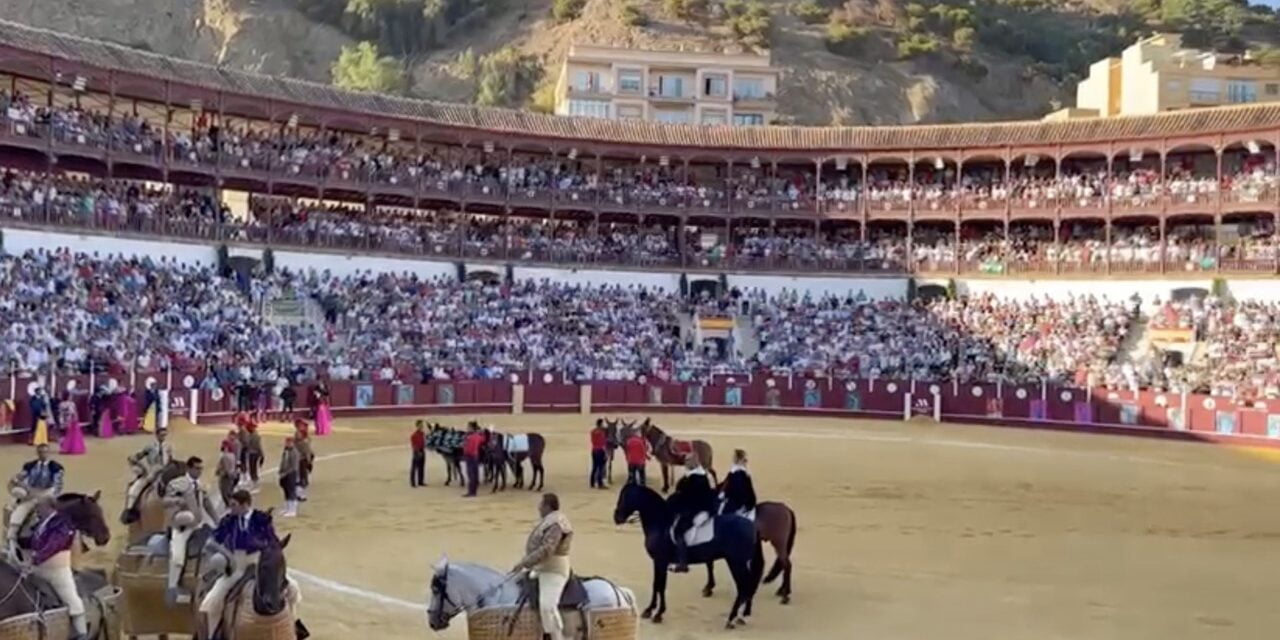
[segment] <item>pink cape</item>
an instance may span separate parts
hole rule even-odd
[[[315,434],[318,436],[325,436],[330,434],[332,430],[332,417],[327,403],[321,403],[316,410],[316,425]]]
[[[122,402],[123,406],[123,415],[122,429],[125,434],[134,434],[140,429],[140,422],[137,403],[132,394],[123,394]]]
[[[68,423],[63,425],[63,432],[60,441],[60,454],[65,455],[81,455],[86,453],[86,446],[83,431],[80,425],[78,418],[73,416]]]
[[[104,407],[101,412],[99,423],[99,430],[98,435],[102,438],[110,438],[114,436],[112,425],[112,420],[111,416],[112,412],[109,408]]]

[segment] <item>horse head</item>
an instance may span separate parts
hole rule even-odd
[[[291,533],[282,539],[266,546],[259,555],[253,597],[255,613],[266,616],[275,615],[283,611],[287,603],[286,594],[288,586],[287,573],[287,564],[284,552],[291,540]]]
[[[615,525],[625,524],[633,515],[638,515],[643,523],[650,522],[656,522],[664,513],[665,502],[654,490],[639,484],[628,482],[620,490],[614,514]]]
[[[71,521],[76,530],[92,539],[97,546],[102,547],[107,545],[110,540],[110,530],[101,506],[99,502],[100,490],[91,496],[74,493],[64,493],[56,499],[56,509]]]
[[[433,573],[430,584],[430,597],[427,610],[428,627],[437,632],[448,628],[451,620],[462,612],[487,606],[495,602],[514,602],[514,593],[502,591],[512,586],[511,578],[489,568],[467,563],[451,564],[447,557],[443,557],[433,568]]]

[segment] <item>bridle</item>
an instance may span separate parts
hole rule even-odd
[[[455,602],[448,593],[448,567],[444,571],[436,574],[432,579],[431,584],[432,591],[440,596],[442,604],[452,608],[452,613],[448,613],[442,608],[440,613],[451,617],[460,612],[483,607],[485,603],[485,599],[498,591],[520,573],[516,572],[509,574],[501,581],[478,595],[474,603],[470,604]]]

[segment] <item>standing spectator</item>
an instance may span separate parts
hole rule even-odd
[[[598,419],[595,426],[590,433],[591,457],[591,470],[589,484],[591,488],[605,489],[607,435],[602,419]]]
[[[469,427],[470,431],[464,439],[463,448],[463,454],[466,466],[467,480],[467,492],[464,497],[475,497],[479,486],[480,464],[480,455],[485,436],[477,423],[472,422]]]
[[[418,420],[410,439],[411,451],[410,487],[421,487],[426,486],[425,473],[426,445],[426,437],[424,431],[424,420]]]
[[[280,394],[283,415],[286,419],[292,417],[295,410],[295,405],[297,393],[292,384],[290,384],[284,387]]]
[[[307,501],[307,494],[315,457],[312,449],[308,423],[298,418],[295,422],[295,429],[294,444],[299,457],[299,470],[297,496],[298,501]]]
[[[30,428],[33,434],[36,432],[39,421],[44,420],[48,425],[50,409],[50,403],[44,387],[42,386],[36,389],[34,394],[29,398],[29,406],[31,413],[31,417]]]
[[[298,508],[298,486],[301,462],[299,454],[295,447],[295,441],[291,437],[285,439],[284,446],[279,466],[279,483],[282,489],[285,502],[283,517],[296,517]]]
[[[220,447],[220,453],[216,473],[219,491],[224,506],[229,505],[240,479],[240,473],[237,461],[237,450],[238,446],[235,433],[231,432],[230,436],[222,441]]]

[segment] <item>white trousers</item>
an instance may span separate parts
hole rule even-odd
[[[71,552],[67,550],[56,554],[35,568],[34,574],[48,582],[54,591],[67,607],[75,632],[81,635],[86,633],[85,605],[78,592],[71,567]]]
[[[559,610],[558,604],[566,585],[568,577],[559,573],[549,572],[541,573],[535,572],[534,577],[538,580],[539,592],[539,613],[544,633],[549,634],[552,640],[564,640],[563,630],[564,626]]]
[[[174,527],[170,528],[168,588],[173,589],[178,588],[188,552],[189,540],[193,533],[202,525],[198,524],[186,527]]]
[[[258,554],[249,554],[242,551],[235,551],[231,560],[232,569],[230,575],[220,576],[201,600],[199,611],[206,616],[208,637],[212,637],[221,621],[229,592],[245,575],[248,567],[257,563]],[[301,601],[300,588],[293,578],[289,576],[287,591],[285,597],[292,611]]]
[[[148,483],[154,476],[154,472],[137,465],[131,465],[130,468],[135,477],[128,485],[125,504],[127,508],[131,508],[135,506],[143,490]]]

